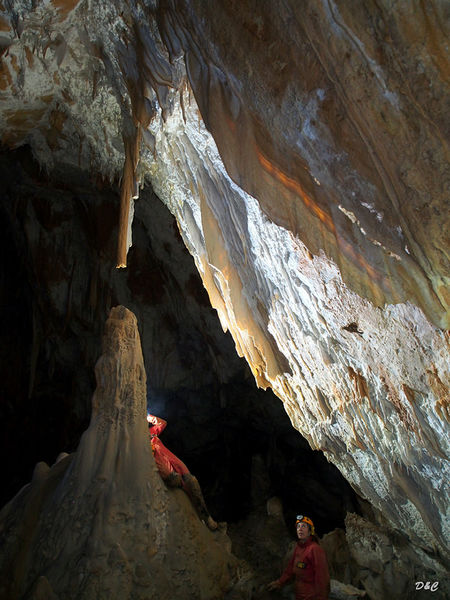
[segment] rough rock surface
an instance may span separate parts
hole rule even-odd
[[[448,124],[448,2],[407,3],[322,1],[294,2],[181,1],[30,3],[19,0],[1,6],[2,54],[0,126],[3,144],[12,147],[27,142],[47,169],[58,163],[76,164],[113,179],[122,173],[122,203],[118,263],[123,266],[131,232],[132,199],[147,178],[175,216],[223,326],[232,333],[238,353],[246,357],[260,386],[270,386],[282,400],[294,426],[342,472],[353,487],[417,545],[443,554],[450,538],[448,510],[448,337],[443,329],[448,325]]]
[[[445,599],[448,594],[446,569],[431,559],[427,553],[409,544],[406,536],[391,528],[386,522],[378,525],[354,514],[348,513],[345,523],[345,530],[337,529],[322,537],[321,543],[327,555],[331,576],[334,581],[334,595],[338,598],[341,593],[356,594],[355,589],[340,582],[352,583],[372,600],[382,600],[386,598],[401,600],[405,598],[426,598],[427,591],[417,591],[415,584],[420,581],[435,584],[434,597]]]
[[[346,536],[351,558],[358,566],[361,585],[367,592],[368,597],[374,600],[382,600],[388,597],[394,600],[412,597],[423,598],[422,594],[416,593],[415,582],[426,581],[438,584],[435,596],[443,599],[448,595],[447,570],[432,560],[427,554],[419,548],[409,546],[404,535],[394,531],[388,526],[377,527],[354,514],[348,514],[346,521]]]
[[[238,561],[228,552],[229,540],[223,533],[211,533],[199,519],[186,495],[180,490],[167,490],[158,473],[150,449],[146,416],[146,378],[136,320],[131,312],[120,306],[112,310],[105,327],[103,353],[96,365],[97,388],[94,394],[91,423],[74,454],[62,456],[50,469],[45,463],[37,463],[33,479],[0,513],[0,531],[2,551],[0,558],[0,599],[9,600],[20,598],[88,599],[109,598],[158,598],[172,600],[223,598]]]

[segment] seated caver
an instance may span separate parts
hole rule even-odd
[[[159,436],[166,427],[167,423],[164,419],[148,414],[147,419],[149,423],[149,428],[152,450],[157,468],[163,480],[171,487],[181,487],[189,497],[201,520],[213,531],[217,529],[218,525],[208,512],[198,481],[190,472],[186,465],[164,445]]]

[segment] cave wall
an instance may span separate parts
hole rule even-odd
[[[5,503],[29,481],[38,460],[52,465],[61,451],[74,452],[89,422],[94,384],[94,366],[100,351],[100,340],[110,308],[123,302],[137,314],[147,375],[148,408],[169,422],[163,441],[188,464],[201,483],[211,511],[219,519],[235,522],[244,518],[253,508],[251,485],[253,456],[262,457],[270,484],[259,499],[262,503],[275,494],[282,499],[286,521],[294,519],[301,497],[303,510],[314,509],[318,530],[321,534],[343,525],[347,510],[362,512],[359,499],[334,466],[293,431],[287,415],[273,394],[256,388],[246,361],[237,357],[231,336],[222,330],[190,256],[181,239],[174,217],[147,186],[136,205],[133,226],[134,243],[128,255],[128,270],[114,269],[119,193],[117,186],[94,180],[80,169],[59,169],[49,174],[42,171],[27,147],[14,152],[4,151],[0,154],[1,198],[4,252],[9,258],[2,271],[2,305],[6,317],[0,338],[4,355],[0,365],[2,386],[0,453],[6,470],[0,505]],[[309,490],[294,474],[303,468],[311,484]],[[214,469],[208,457],[214,456]]]
[[[175,216],[223,327],[231,331],[238,353],[246,358],[259,386],[272,388],[282,401],[294,426],[338,467],[359,494],[368,499],[393,526],[406,532],[414,542],[432,551],[437,545],[443,552],[448,540],[448,374],[447,297],[446,182],[448,178],[448,45],[448,3],[441,2],[401,4],[328,2],[238,3],[169,2],[40,3],[32,7],[20,0],[2,8],[1,141],[9,148],[28,142],[42,165],[80,166],[112,180],[121,178],[118,264],[122,266],[130,238],[133,198],[147,179]]]
[[[322,250],[336,263],[346,285],[378,306],[409,301],[420,307],[432,323],[442,326],[448,325],[446,281],[448,274],[448,244],[440,223],[446,219],[449,126],[448,121],[448,48],[445,43],[449,20],[448,6],[446,2],[416,3],[394,7],[390,2],[366,2],[362,5],[350,2],[238,2],[222,1],[212,4],[196,1],[163,4],[160,32],[172,58],[183,49],[188,76],[206,126],[212,134],[231,179],[255,197],[270,220],[295,234],[315,256]]]

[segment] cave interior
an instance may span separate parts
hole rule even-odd
[[[60,452],[74,452],[91,416],[90,402],[95,386],[93,367],[100,351],[103,326],[111,307],[124,304],[145,318],[139,322],[148,381],[148,409],[166,419],[169,425],[163,434],[164,443],[186,462],[201,483],[208,506],[218,520],[233,524],[246,519],[252,510],[274,496],[281,498],[286,523],[292,523],[298,511],[314,515],[319,536],[343,526],[347,511],[363,514],[371,507],[356,494],[334,465],[328,462],[320,451],[313,451],[306,440],[294,430],[280,400],[269,390],[258,389],[246,362],[237,356],[230,334],[223,332],[190,256],[180,238],[174,219],[148,187],[136,205],[133,238],[126,271],[115,269],[114,254],[117,231],[118,189],[91,179],[81,172],[45,174],[33,158],[28,147],[12,153],[4,150],[1,155],[3,243],[2,298],[5,319],[2,331],[2,454],[6,472],[1,501],[3,505],[29,481],[37,461],[53,464]],[[153,215],[146,221],[142,206]]]
[[[449,2],[403,2],[179,0],[52,0],[47,2],[0,1],[0,89],[1,347],[0,457],[5,468],[0,505],[0,600],[150,600],[217,600],[268,600],[267,582],[280,574],[286,551],[295,541],[295,515],[311,515],[330,566],[333,600],[354,597],[400,600],[449,597],[449,343],[448,278]],[[221,527],[209,532],[181,490],[166,487],[157,471],[148,438],[145,410],[168,420],[161,438],[199,480],[208,508]],[[280,598],[293,599],[292,587],[280,592]]]

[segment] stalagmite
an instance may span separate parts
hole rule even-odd
[[[105,328],[102,355],[96,365],[97,387],[93,397],[91,422],[74,454],[63,456],[50,468],[44,463],[37,464],[33,478],[0,513],[0,600],[41,597],[86,600],[133,598],[137,600],[157,597],[168,600],[191,600],[221,598],[230,582],[236,560],[227,551],[227,537],[221,533],[211,533],[198,518],[183,491],[166,489],[157,471],[150,449],[146,416],[146,379],[136,318],[129,310],[120,306],[112,309]]]

